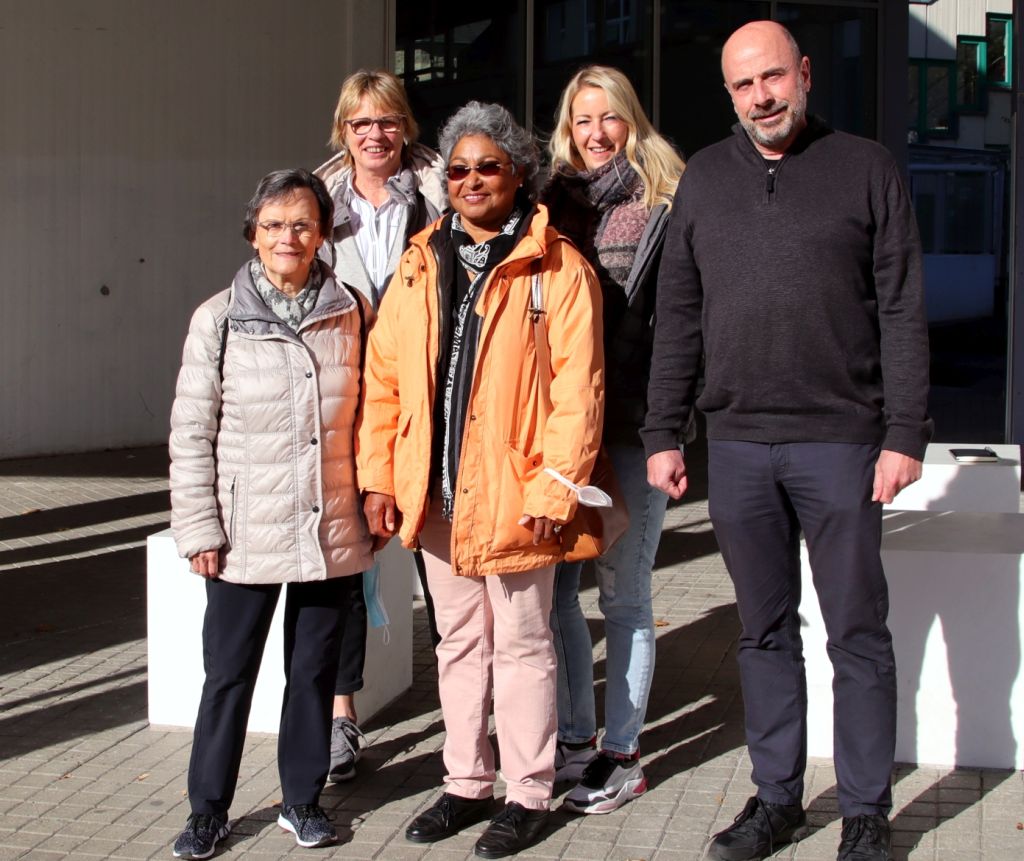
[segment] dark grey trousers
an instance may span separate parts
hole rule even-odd
[[[807,741],[807,695],[798,610],[801,596],[799,537],[804,534],[828,639],[828,653],[834,669],[835,760],[840,811],[845,816],[888,812],[891,806],[891,781],[896,729],[896,678],[891,636],[887,627],[888,591],[880,559],[881,505],[870,501],[878,446],[841,443],[768,444],[728,441],[709,441],[709,509],[716,536],[735,587],[742,630],[738,651],[745,708],[746,735],[759,797],[768,802],[790,804],[802,802]]]

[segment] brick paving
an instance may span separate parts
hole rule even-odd
[[[166,449],[155,448],[0,463],[0,859],[171,858],[170,845],[187,816],[186,775],[191,735],[149,728],[146,718],[145,536],[167,525]],[[658,662],[641,753],[651,789],[644,797],[607,816],[577,817],[557,810],[543,840],[520,857],[574,861],[691,861],[702,857],[708,835],[727,825],[751,792],[735,654],[738,625],[730,583],[709,526],[699,452],[691,455],[694,487],[688,501],[670,509],[654,578],[655,615],[658,621]],[[216,855],[258,861],[291,857],[444,861],[468,860],[483,825],[430,847],[406,843],[402,831],[412,815],[435,799],[443,772],[440,754],[443,734],[423,607],[416,607],[415,682],[407,695],[363,727],[371,743],[355,781],[327,788],[321,800],[343,838],[337,847],[305,851],[275,825],[279,800],[275,737],[254,735],[248,739],[232,814],[233,831]],[[900,766],[895,770],[894,857],[916,861],[1016,861],[1024,856],[1024,783],[1021,772]],[[834,770],[826,760],[811,760],[805,800],[814,832],[806,841],[778,852],[777,858],[832,861],[839,836]],[[604,678],[604,646],[595,590],[585,576],[583,601],[595,637],[596,677]]]

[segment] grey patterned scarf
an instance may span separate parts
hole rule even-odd
[[[272,312],[295,332],[302,321],[315,307],[323,281],[322,268],[314,263],[311,267],[309,276],[302,290],[293,298],[288,296],[273,285],[266,275],[262,262],[256,257],[250,261],[250,273],[259,294]]]

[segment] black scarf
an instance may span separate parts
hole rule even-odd
[[[450,521],[453,517],[455,485],[457,480],[463,433],[467,414],[482,318],[473,310],[490,272],[511,253],[524,233],[532,216],[533,206],[523,195],[518,195],[513,210],[497,235],[484,243],[475,243],[464,229],[458,213],[453,214],[440,229],[450,231],[449,253],[452,257],[445,268],[454,280],[452,295],[449,344],[445,345],[447,361],[442,361],[443,375],[439,381],[438,392],[440,396],[440,477],[443,516]]]

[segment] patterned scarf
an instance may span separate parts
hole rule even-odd
[[[560,221],[558,226],[579,243],[585,256],[593,263],[604,288],[617,287],[621,293],[624,288],[633,264],[637,246],[645,228],[649,214],[642,200],[644,188],[641,178],[629,163],[623,150],[613,159],[595,170],[560,176],[575,204],[583,209],[564,228]],[[581,217],[589,222],[586,226],[570,223]]]
[[[273,285],[266,275],[262,262],[256,257],[250,261],[250,273],[258,292],[270,310],[293,331],[297,331],[302,321],[315,307],[323,281],[323,274],[315,259],[303,289],[293,298],[285,294]]]
[[[451,337],[443,383],[441,470],[442,514],[449,521],[453,517],[455,488],[461,451],[462,438],[468,409],[480,329],[482,318],[472,311],[482,288],[492,270],[512,252],[529,223],[532,208],[527,200],[518,198],[511,214],[495,237],[482,243],[475,243],[463,227],[460,215],[456,212],[450,219],[451,247],[455,258],[454,265],[447,268],[454,274],[454,300],[452,304]]]

